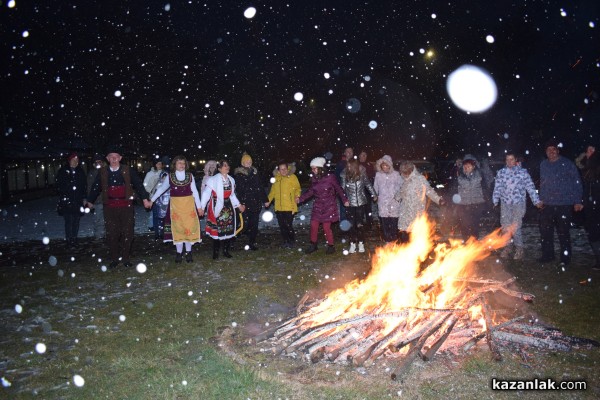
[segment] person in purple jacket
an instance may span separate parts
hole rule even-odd
[[[317,244],[319,225],[323,224],[323,228],[327,241],[327,246],[326,254],[330,254],[335,253],[333,233],[331,227],[331,223],[339,221],[339,213],[335,195],[339,196],[345,207],[349,207],[349,202],[337,180],[335,175],[328,173],[325,169],[326,160],[322,157],[318,157],[313,159],[310,163],[312,173],[311,184],[310,188],[295,200],[299,204],[313,197],[315,197],[311,214],[310,245],[305,251],[308,255],[317,250]]]
[[[578,170],[573,162],[559,154],[559,145],[557,141],[551,140],[545,146],[546,159],[540,163],[540,192],[539,196],[542,204],[539,223],[541,238],[541,246],[542,254],[538,261],[544,263],[553,261],[555,257],[554,250],[554,227],[556,226],[560,247],[560,259],[561,265],[568,265],[571,259],[572,251],[569,231],[573,212],[583,210],[582,195],[582,183]]]

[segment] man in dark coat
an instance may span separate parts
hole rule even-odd
[[[239,200],[246,208],[243,214],[244,218],[244,228],[248,237],[249,245],[249,250],[258,250],[256,243],[260,213],[264,204],[268,202],[268,198],[264,189],[262,179],[256,168],[252,166],[252,159],[246,152],[242,157],[241,162],[242,166],[235,169],[236,195]]]
[[[545,147],[547,159],[542,161],[540,165],[540,191],[539,195],[542,205],[539,222],[542,256],[537,260],[543,264],[554,260],[554,230],[556,226],[560,248],[560,261],[563,266],[569,264],[572,254],[570,234],[570,228],[573,211],[580,211],[584,208],[582,200],[583,194],[581,178],[574,163],[559,154],[559,143],[555,140],[550,140]]]
[[[67,164],[60,168],[57,174],[56,181],[56,185],[59,196],[58,207],[58,212],[65,218],[65,233],[67,245],[74,248],[77,244],[77,238],[79,230],[80,219],[83,214],[86,202],[87,186],[86,174],[79,164],[79,159],[78,154],[73,152],[68,155],[67,160]]]
[[[125,267],[131,267],[130,256],[131,247],[134,236],[134,190],[143,201],[146,208],[151,206],[148,193],[145,189],[142,181],[137,174],[127,165],[121,164],[122,152],[118,147],[113,146],[108,149],[106,158],[109,164],[106,168],[102,168],[96,178],[89,195],[88,207],[93,208],[93,203],[100,194],[102,194],[104,209],[104,214],[106,233],[106,237],[109,247],[111,262],[108,268],[116,268],[121,260]]]

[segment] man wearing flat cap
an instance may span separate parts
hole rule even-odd
[[[556,229],[560,246],[560,264],[564,266],[569,264],[572,254],[570,235],[570,228],[573,211],[580,211],[583,207],[582,197],[583,193],[580,175],[574,163],[568,159],[560,155],[559,150],[560,144],[555,140],[549,140],[545,146],[546,159],[540,163],[540,191],[539,195],[542,205],[539,222],[542,254],[538,261],[542,263],[552,262],[555,258],[554,249],[554,226]]]
[[[130,253],[134,235],[134,191],[144,202],[144,206],[150,207],[149,195],[137,173],[127,165],[121,164],[122,152],[119,147],[112,146],[107,149],[107,156],[108,166],[100,169],[89,195],[88,207],[93,207],[93,203],[100,194],[102,194],[107,243],[108,243],[111,261],[109,268],[116,268],[122,260],[125,267],[131,267]]]

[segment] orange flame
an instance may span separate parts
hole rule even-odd
[[[356,279],[345,286],[328,294],[324,301],[308,310],[299,317],[306,328],[342,319],[369,314],[393,313],[410,308],[417,311],[409,313],[405,319],[418,319],[423,314],[417,309],[438,309],[466,307],[462,293],[466,286],[465,279],[471,275],[473,263],[487,257],[491,251],[505,246],[510,238],[510,231],[502,235],[498,229],[479,241],[472,238],[465,243],[458,240],[451,240],[447,243],[435,244],[434,225],[425,214],[416,220],[411,227],[411,239],[409,243],[401,245],[390,245],[378,249],[368,276],[363,279]],[[399,318],[391,317],[383,320],[389,332],[401,322]],[[470,312],[474,320],[481,319],[481,310],[471,306]]]

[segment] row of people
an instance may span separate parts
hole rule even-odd
[[[173,160],[171,173],[157,162],[155,166],[159,179],[146,187],[129,167],[121,164],[121,151],[114,147],[107,153],[108,166],[103,169],[101,157],[96,155],[97,169],[92,170],[88,179],[95,175],[92,181],[86,182],[76,154],[68,155],[69,167],[60,170],[56,184],[62,192],[69,193],[69,188],[85,188],[91,183],[90,193],[69,201],[69,207],[60,206],[67,195],[61,196],[58,206],[65,217],[65,228],[68,244],[76,241],[78,220],[82,207],[103,207],[112,268],[120,262],[130,265],[129,253],[133,236],[133,193],[143,200],[145,207],[153,209],[153,226],[163,226],[160,210],[164,212],[164,231],[159,230],[161,239],[175,242],[177,263],[183,260],[192,261],[192,245],[201,241],[203,229],[213,240],[213,257],[218,258],[222,246],[224,256],[230,257],[231,239],[235,237],[240,217],[236,211],[242,211],[250,249],[255,250],[259,216],[262,209],[274,203],[284,247],[291,247],[295,241],[293,219],[298,204],[314,197],[311,219],[309,254],[317,249],[318,231],[322,224],[328,246],[327,253],[335,252],[331,224],[340,220],[335,197],[340,199],[350,225],[350,252],[364,251],[364,217],[367,200],[377,201],[383,239],[387,242],[408,240],[410,224],[425,209],[426,197],[441,206],[445,203],[411,162],[400,163],[399,172],[395,171],[391,157],[385,155],[375,163],[376,174],[372,185],[364,166],[350,156],[340,174],[341,185],[326,169],[326,160],[320,156],[310,162],[312,174],[310,188],[302,195],[298,181],[289,164],[282,161],[276,168],[269,195],[265,194],[261,179],[249,155],[242,156],[242,166],[236,169],[235,180],[229,173],[231,167],[226,160],[207,163],[200,193],[185,157],[179,156]],[[500,206],[501,225],[504,230],[512,232],[516,260],[523,256],[522,220],[526,209],[526,193],[540,210],[540,231],[542,238],[542,263],[554,259],[553,230],[556,225],[561,248],[560,259],[564,265],[572,259],[569,232],[571,212],[583,209],[581,178],[573,163],[560,155],[557,142],[549,142],[545,149],[547,158],[540,166],[540,196],[536,191],[530,176],[517,162],[515,153],[506,154],[506,165],[496,176],[492,199],[495,206]],[[461,223],[464,238],[477,235],[481,205],[484,201],[481,186],[481,173],[474,158],[466,156],[462,161],[462,170],[458,177],[457,205],[463,209]],[[584,158],[585,182],[590,193],[596,190],[598,177],[593,151]],[[597,216],[585,219],[592,247],[600,265],[600,230]],[[586,206],[592,212],[596,211],[595,202],[588,200]],[[206,225],[201,227],[199,218],[206,215]],[[507,257],[511,250],[508,246],[502,253]],[[168,199],[165,203],[158,201],[166,195]]]

